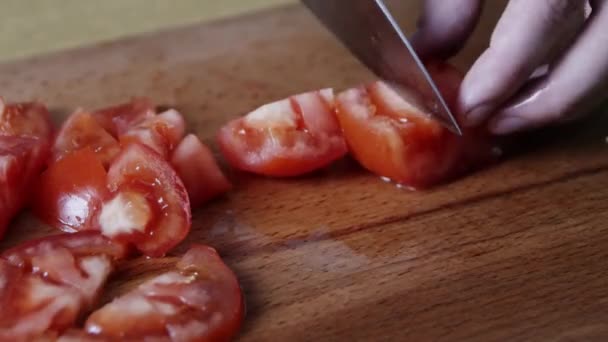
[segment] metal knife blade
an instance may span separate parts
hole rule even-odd
[[[462,131],[430,75],[390,12],[382,0],[301,0],[310,11],[366,66],[381,79],[394,84],[415,90],[430,113],[434,117],[446,127],[456,134],[462,135]],[[400,87],[394,87],[398,92]]]

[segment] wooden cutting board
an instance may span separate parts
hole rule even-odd
[[[345,159],[327,170],[301,179],[277,180],[232,173],[238,189],[195,212],[191,235],[173,254],[182,253],[192,241],[214,245],[238,275],[246,296],[248,314],[239,339],[243,341],[319,341],[438,340],[455,341],[608,340],[608,322],[608,117],[605,112],[577,125],[516,138],[525,142],[498,165],[427,192],[410,192],[381,181]],[[134,95],[148,95],[159,103],[176,107],[186,115],[190,128],[209,143],[221,124],[262,104],[301,91],[331,86],[343,89],[371,76],[300,6],[292,6],[213,23],[150,34],[63,53],[0,65],[0,93],[11,101],[38,99],[50,105],[58,122],[77,106],[96,108],[127,100]],[[104,301],[172,265],[173,258],[158,260],[136,260],[125,263],[108,286]],[[19,217],[0,246],[4,248],[29,238],[53,232],[26,213]],[[463,66],[487,43],[487,33],[501,6],[494,5],[485,16],[484,22],[466,52],[456,61]],[[400,5],[411,26],[416,9],[410,0]]]

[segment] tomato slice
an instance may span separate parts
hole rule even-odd
[[[101,207],[103,202],[109,195],[106,185],[107,181],[107,173],[97,154],[87,147],[73,152],[56,162],[50,165],[40,177],[35,196],[33,206],[35,214],[42,220],[50,225],[69,232],[95,228],[96,224],[96,216]]]
[[[3,235],[10,220],[19,212],[29,199],[35,179],[41,171],[45,161],[48,157],[49,149],[47,144],[36,138],[12,136],[0,136],[0,238]]]
[[[120,147],[116,139],[107,132],[96,120],[90,113],[79,110],[76,110],[63,124],[55,140],[53,148],[53,159],[56,161],[77,150],[84,148],[89,148],[98,155],[103,164],[107,166],[120,151]]]
[[[267,176],[282,177],[299,176],[327,166],[347,153],[347,148],[335,115],[334,93],[332,89],[324,89],[296,95],[262,106],[241,118],[231,121],[219,130],[218,143],[228,162],[235,168]]]
[[[43,104],[35,102],[15,103],[7,104],[0,97],[0,135],[19,136],[35,137],[40,139],[47,143],[51,141],[53,137],[54,131],[52,124],[50,120],[50,115],[48,109]]]
[[[185,121],[181,114],[173,109],[170,109],[153,117],[148,118],[130,129],[124,134],[120,136],[120,141],[123,146],[133,142],[138,142],[151,148],[160,154],[165,158],[169,157],[170,153],[182,139],[185,133]]]
[[[377,81],[368,85],[346,90],[337,96],[338,118],[352,154],[362,166],[374,173],[415,189],[429,187],[454,178],[473,168],[495,159],[495,149],[488,137],[473,131],[465,130],[464,137],[457,137],[429,116],[422,106],[417,103],[415,94],[409,92],[410,98],[402,97],[385,83]],[[434,64],[429,69],[449,102],[455,101],[460,79],[455,71],[449,67]]]
[[[232,185],[226,177],[218,165],[210,149],[202,143],[196,135],[188,134],[180,143],[174,151],[171,159],[171,163],[186,187],[192,208],[194,208],[206,202],[215,197],[232,189]]]
[[[215,342],[228,341],[236,335],[241,325],[244,315],[244,302],[238,281],[234,273],[227,267],[213,248],[201,245],[193,245],[176,265],[177,270],[165,273],[145,282],[132,291],[115,299],[90,315],[85,324],[85,330],[92,334],[117,339],[165,339],[173,341],[211,341]]]
[[[126,256],[127,250],[124,246],[113,242],[97,233],[85,232],[86,233],[63,234],[31,241],[3,253],[0,258],[0,333],[0,341],[13,341],[34,340],[41,337],[55,335],[73,326],[83,312],[91,309],[116,262]]]
[[[115,137],[118,137],[126,132],[132,127],[147,119],[156,115],[155,107],[150,99],[145,97],[133,97],[130,102],[123,103],[94,111],[93,115],[103,128]]]
[[[108,172],[108,187],[112,194],[112,198],[103,204],[98,221],[103,234],[112,238],[133,243],[141,251],[148,256],[157,257],[162,256],[184,239],[190,230],[191,220],[191,211],[188,196],[183,183],[169,163],[158,154],[145,145],[133,143],[125,147],[112,164]]]

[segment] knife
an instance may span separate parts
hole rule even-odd
[[[433,80],[412,46],[382,0],[301,0],[304,4],[318,19],[328,29],[367,67],[377,76],[391,84],[396,85],[394,89],[400,93],[399,86],[415,90],[431,115],[455,134],[462,135],[462,131]]]

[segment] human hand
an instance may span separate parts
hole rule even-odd
[[[481,54],[468,72],[462,84],[459,97],[459,111],[465,125],[474,126],[486,123],[492,133],[506,134],[556,123],[573,120],[588,112],[608,97],[608,0],[510,0],[492,35],[489,48]],[[480,14],[483,0],[426,0],[422,17],[412,41],[422,57],[429,56],[447,58],[458,52],[474,29]],[[538,77],[534,74],[544,68],[546,73]]]

